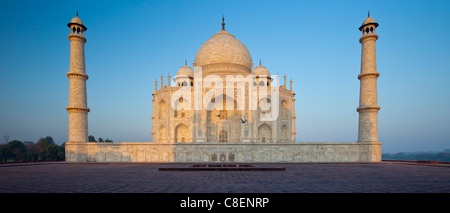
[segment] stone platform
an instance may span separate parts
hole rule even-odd
[[[65,146],[66,162],[126,162],[141,163],[145,162],[162,163],[286,163],[309,162],[379,162],[381,159],[381,142],[376,142],[367,143],[359,142],[338,142],[334,143],[328,142],[305,143],[301,142],[291,143],[212,143],[205,142],[181,143],[128,142],[112,143],[67,142]]]
[[[9,166],[0,166],[0,193],[445,193],[450,195],[450,167],[447,163],[443,165],[399,162],[363,163],[304,163],[262,164],[252,163],[255,167],[270,168],[283,167],[286,171],[159,171],[159,168],[175,168],[188,167],[195,164],[180,163],[65,163],[46,163]]]

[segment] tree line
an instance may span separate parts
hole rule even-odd
[[[48,136],[40,139],[35,143],[31,142],[22,142],[18,140],[8,141],[4,144],[0,144],[0,162],[16,161],[38,161],[61,160],[65,160],[65,142],[60,146],[55,143],[52,137]]]
[[[443,150],[445,151],[434,153],[409,153],[403,152],[392,154],[382,154],[382,159],[385,160],[406,160],[427,161],[435,161],[450,162],[450,149]]]
[[[88,138],[88,142],[108,142],[108,143],[113,142],[113,141],[108,138],[104,139],[100,137],[99,139],[98,137],[98,141],[97,141],[93,135],[89,135]]]
[[[36,143],[27,141],[23,142],[18,140],[14,140],[9,143],[9,136],[4,136],[5,143],[0,145],[0,162],[17,161],[15,162],[36,161],[55,161],[65,160],[65,142],[60,146],[56,144],[51,136],[44,137],[39,139]],[[97,141],[93,135],[89,135],[88,140],[90,142],[106,142],[110,143],[114,142],[108,138],[104,139],[100,137]]]

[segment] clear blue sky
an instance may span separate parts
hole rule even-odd
[[[226,29],[247,46],[256,65],[259,60],[274,74],[286,75],[293,79],[296,96],[296,114],[297,142],[355,142],[357,138],[359,88],[360,56],[361,46],[358,40],[361,35],[358,29],[368,13],[379,23],[377,47],[378,88],[379,114],[379,139],[383,144],[383,154],[404,151],[441,151],[450,147],[450,27],[450,1],[274,1],[64,1],[33,1],[7,0],[0,3],[0,46],[0,136],[9,135],[11,140],[36,141],[41,137],[52,136],[59,145],[67,140],[68,124],[68,112],[64,109],[68,104],[69,80],[66,75],[69,68],[69,29],[66,25],[79,11],[79,16],[87,27],[86,62],[88,81],[89,133],[96,136],[124,142],[151,141],[152,93],[154,89],[154,80],[162,74],[166,77],[168,72],[173,76],[186,60],[192,66],[196,53],[202,44],[221,29],[221,17],[225,15]]]

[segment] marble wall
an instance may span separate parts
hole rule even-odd
[[[104,143],[69,142],[65,144],[66,150],[66,162],[131,162],[135,163],[142,162],[160,162],[164,163],[175,162],[187,162],[191,163],[198,162],[218,163],[223,162],[248,162],[271,163],[322,162],[377,162],[381,161],[381,143],[377,142],[367,143],[354,142],[344,143],[298,143],[279,144],[247,143],[231,144],[193,143],[189,144],[183,143],[174,143],[170,144],[166,143],[140,142]]]

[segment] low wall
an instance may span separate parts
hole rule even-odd
[[[65,146],[66,150],[66,162],[156,162],[160,163],[177,162],[247,162],[273,163],[304,162],[381,162],[381,143],[377,142],[367,143],[356,142],[342,143],[300,143],[276,144],[254,143],[226,144],[194,143],[182,143],[172,144],[164,143],[142,142],[100,143],[78,142],[67,142]]]

